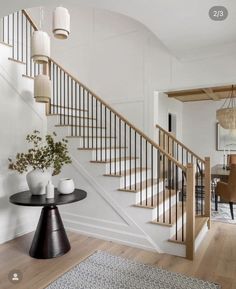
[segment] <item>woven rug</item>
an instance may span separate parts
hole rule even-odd
[[[214,202],[212,202],[212,206],[211,219],[212,221],[221,222],[225,223],[236,224],[236,220],[235,220],[233,220],[232,220],[230,212],[229,204],[225,203],[218,203],[218,211],[215,211],[215,206]],[[234,204],[234,215],[235,219],[236,219],[236,204]]]
[[[194,278],[191,278],[177,273],[173,273],[165,270],[128,260],[120,257],[114,256],[102,251],[98,251],[92,255],[50,284],[46,289],[217,289],[221,288],[219,285]]]

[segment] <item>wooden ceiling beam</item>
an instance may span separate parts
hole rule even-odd
[[[209,98],[215,101],[217,101],[221,99],[221,97],[215,92],[214,92],[212,88],[207,88],[203,89],[203,92],[205,92]]]

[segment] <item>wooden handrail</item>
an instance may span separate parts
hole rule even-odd
[[[22,12],[28,20],[32,26],[35,31],[38,31],[39,30],[35,23],[34,22],[31,17],[27,12],[27,11],[23,9]]]
[[[156,124],[156,127],[166,134],[168,136],[178,144],[184,148],[188,153],[192,154],[195,158],[203,163],[205,163],[205,160],[200,157],[186,146],[170,133],[160,126],[161,125]]]
[[[114,113],[114,114],[128,125],[146,140],[154,147],[157,149],[171,161],[174,163],[185,172],[186,172],[186,167],[179,162],[173,157],[163,149],[148,136],[141,131],[141,130],[136,127],[123,116],[118,112],[114,109],[100,97],[85,85],[82,83],[75,77],[70,73],[54,60],[51,58],[50,57],[51,62],[52,62],[60,68],[65,74],[69,75],[71,79],[72,79],[76,82],[88,92],[92,95],[107,108]]]

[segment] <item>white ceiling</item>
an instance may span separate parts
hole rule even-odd
[[[74,4],[78,4],[78,9],[81,4],[99,8],[105,9],[123,14],[133,18],[142,23],[146,26],[160,39],[170,52],[182,61],[188,61],[193,59],[233,53],[236,51],[236,0],[167,0],[68,0],[64,1],[50,0],[36,0],[32,1],[26,0],[10,0],[0,2],[0,14],[5,15],[13,11],[23,8],[27,8],[31,6],[35,6],[51,4],[59,5],[65,3],[64,5]],[[219,22],[212,21],[208,16],[209,9],[215,5],[221,5],[226,6],[229,12],[229,16],[225,21]]]

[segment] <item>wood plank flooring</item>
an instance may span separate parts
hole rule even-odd
[[[223,289],[236,289],[236,225],[213,222],[211,230],[198,250],[194,261],[189,261],[183,258],[171,256],[166,254],[160,254],[147,251],[89,237],[71,232],[68,233],[72,248],[69,253],[61,257],[49,260],[37,260],[29,257],[28,252],[32,238],[32,233],[18,238],[0,246],[0,289],[9,289],[13,288],[20,289],[39,289],[44,288],[51,282],[78,263],[97,250],[103,250],[115,255],[117,255],[155,266],[161,267],[174,272],[178,272],[210,281],[220,283]],[[8,273],[13,269],[19,269],[23,274],[23,280],[17,284],[11,284],[8,279]]]

